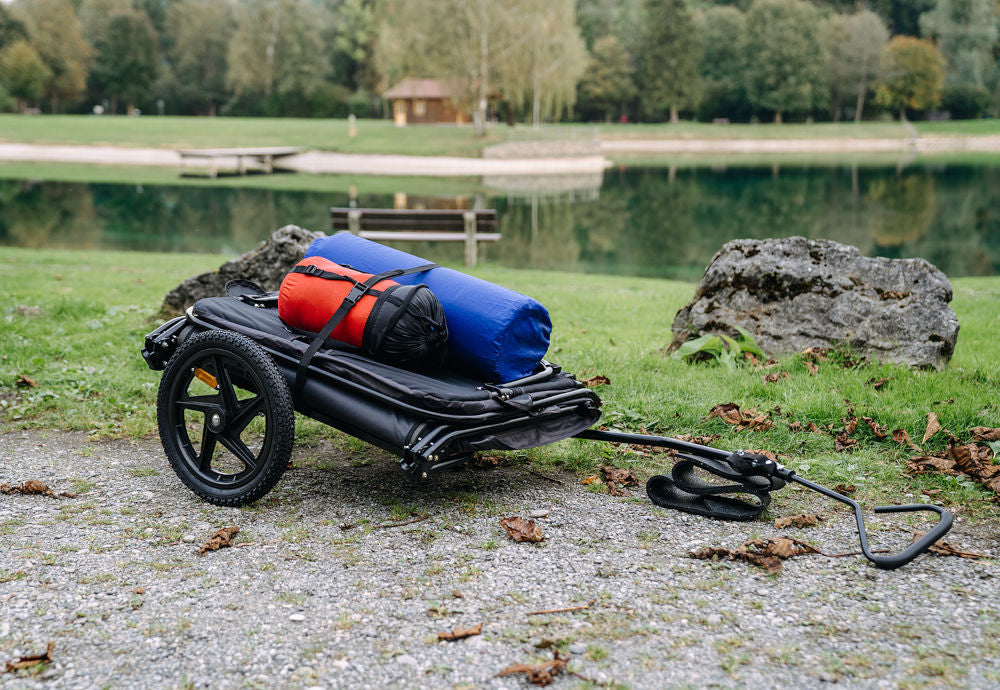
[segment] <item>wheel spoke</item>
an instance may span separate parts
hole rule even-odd
[[[230,432],[238,436],[246,427],[249,423],[265,406],[265,400],[263,396],[257,396],[256,398],[242,403],[237,414],[233,416],[229,423]]]
[[[224,408],[229,415],[233,414],[238,410],[239,406],[232,380],[222,358],[217,355],[214,359],[217,373],[218,385],[218,389],[223,401]]]
[[[257,465],[257,458],[253,453],[238,436],[231,435],[230,433],[219,434],[218,439],[234,456],[245,464],[248,469],[255,469]]]
[[[176,401],[176,404],[182,409],[194,410],[206,413],[219,407],[222,401],[219,395],[208,395],[204,396],[189,396]]]
[[[211,471],[211,463],[214,453],[218,436],[215,432],[210,430],[207,420],[204,424],[199,459],[199,469],[203,472]]]

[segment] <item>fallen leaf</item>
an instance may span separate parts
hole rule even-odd
[[[22,388],[37,387],[39,383],[27,375],[21,373],[18,377],[15,383],[16,386]]]
[[[954,469],[955,462],[952,458],[940,455],[936,455],[912,457],[907,460],[907,469],[912,473],[921,474],[930,469],[953,475],[957,475],[962,474]]]
[[[927,426],[922,438],[922,443],[925,443],[938,432],[941,428],[938,418],[935,412],[929,412],[927,415]]]
[[[819,369],[817,365],[809,361],[803,360],[803,363],[808,370],[811,376],[815,376],[819,374]]]
[[[145,588],[143,587],[136,587],[131,590],[133,592],[131,593],[142,595],[140,594],[145,594]]]
[[[835,448],[836,452],[844,452],[852,449],[857,446],[859,442],[855,439],[848,437],[846,432],[835,435]]]
[[[779,380],[789,378],[790,376],[789,372],[782,370],[783,371],[773,372],[762,376],[762,382],[766,384],[769,383],[774,383]]]
[[[885,385],[893,380],[893,377],[883,378],[874,378],[874,377],[866,381],[867,384],[872,386],[876,390],[881,390]]]
[[[920,491],[924,495],[931,497],[939,495],[942,493],[942,489],[924,489]]]
[[[602,375],[595,375],[595,376],[579,381],[588,388],[592,388],[603,385],[610,385],[611,383],[610,379],[606,376]]]
[[[726,403],[714,406],[705,419],[709,419],[713,417],[718,417],[727,423],[736,426],[736,431],[748,430],[759,431],[766,431],[773,427],[774,423],[769,417],[767,413],[761,413],[752,407],[742,411],[736,403]]]
[[[774,521],[774,527],[777,529],[787,528],[792,526],[800,528],[816,525],[820,518],[817,514],[797,514],[795,515],[779,518]]]
[[[541,530],[533,520],[527,520],[518,516],[513,516],[509,517],[502,517],[499,522],[510,538],[517,542],[541,542],[545,540]]]
[[[599,475],[595,474],[587,477],[581,480],[581,484],[587,485],[598,484],[602,483]]]
[[[450,641],[462,639],[473,636],[480,635],[482,628],[482,623],[479,623],[466,629],[455,627],[451,632],[438,632],[438,639]]]
[[[969,430],[973,436],[973,441],[993,442],[1000,441],[1000,428],[980,427],[974,427]]]
[[[10,661],[6,662],[6,672],[12,672],[42,664],[51,663],[52,659],[52,654],[54,647],[54,643],[50,641],[45,652],[41,654],[25,656],[21,657],[15,661]]]
[[[710,446],[717,440],[718,440],[720,435],[716,434],[693,436],[690,434],[683,434],[673,437],[679,440],[694,443],[699,445]]]
[[[988,558],[991,556],[974,552],[961,551],[948,542],[943,540],[939,540],[928,548],[928,552],[935,555],[957,557],[971,559],[977,559]],[[924,536],[925,532],[914,532],[914,543]]]
[[[846,434],[853,434],[858,424],[858,420],[856,416],[851,415],[847,419],[842,418],[842,422],[844,423]]]
[[[907,431],[903,429],[897,429],[892,431],[892,437],[895,442],[901,444],[906,444],[911,448],[921,453],[923,449],[916,445],[911,439]]]
[[[817,549],[801,541],[785,537],[775,539],[759,539],[747,541],[735,550],[726,549],[721,547],[704,547],[690,553],[690,557],[700,559],[725,558],[747,562],[765,569],[770,574],[776,574],[782,570],[781,560],[796,556],[807,554],[822,554]]]
[[[607,465],[599,467],[604,483],[609,487],[609,493],[614,496],[625,496],[630,495],[626,488],[638,486],[638,480],[632,471]]]
[[[829,348],[817,347],[808,347],[801,353],[802,359],[810,359],[819,362],[825,361],[829,352]]]
[[[555,676],[564,671],[569,662],[568,658],[561,657],[558,650],[554,648],[553,652],[554,658],[549,661],[536,664],[516,664],[509,666],[498,673],[495,677],[517,674],[525,674],[529,683],[540,686],[550,685],[554,680]]]
[[[856,487],[854,484],[848,485],[842,484],[838,484],[834,487],[836,492],[842,494],[850,494],[856,492]]]
[[[43,495],[55,498],[62,496],[69,498],[75,498],[77,495],[69,492],[62,492],[58,495],[42,481],[38,480],[28,480],[17,486],[13,486],[8,483],[4,483],[0,484],[0,493],[8,495],[18,494],[27,495]]]
[[[200,547],[199,554],[204,555],[209,551],[215,551],[225,547],[231,547],[233,537],[240,531],[238,526],[222,527]]]
[[[809,432],[814,433],[819,431],[819,427],[813,422],[810,422],[806,427],[806,431]]]
[[[801,422],[795,421],[788,425],[789,431],[796,432],[802,431],[803,429]]]
[[[869,417],[862,417],[862,419],[868,425],[872,432],[878,440],[885,438],[888,434],[887,428],[878,423]]]

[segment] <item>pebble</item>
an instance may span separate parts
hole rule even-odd
[[[547,517],[550,513],[550,509],[546,508],[541,509],[536,509],[529,512],[529,517],[533,519],[538,519]]]
[[[586,646],[582,644],[578,643],[573,643],[569,645],[569,653],[576,655],[581,655],[586,653]]]
[[[293,622],[302,622],[306,620],[306,616],[300,613],[296,613],[289,615],[289,620]]]
[[[710,625],[717,625],[721,623],[722,619],[721,615],[712,613],[706,617],[706,622]]]
[[[189,544],[194,542],[196,541],[196,537],[191,534],[187,534],[182,537],[182,541]]]
[[[404,654],[397,656],[395,660],[398,664],[410,666],[415,666],[418,664],[417,659],[412,656],[408,654]]]

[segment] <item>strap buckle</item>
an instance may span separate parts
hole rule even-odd
[[[302,267],[302,273],[309,276],[321,277],[324,272],[321,268],[313,264],[309,264],[309,265]]]
[[[369,290],[369,287],[363,283],[358,283],[356,282],[343,300],[353,305]]]

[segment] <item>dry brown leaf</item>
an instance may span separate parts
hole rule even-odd
[[[922,489],[921,492],[922,494],[927,496],[932,497],[942,494],[942,489]]]
[[[821,518],[816,514],[795,514],[797,515],[788,516],[776,519],[773,526],[777,529],[787,528],[792,526],[800,528],[816,525]]]
[[[564,671],[569,662],[568,658],[561,657],[558,650],[554,648],[553,652],[554,658],[549,661],[536,664],[516,664],[509,666],[498,673],[496,677],[518,674],[525,674],[529,683],[540,686],[550,685],[554,680],[555,676]]]
[[[811,376],[815,376],[818,375],[819,369],[817,365],[812,362],[803,359],[803,364],[808,370]]]
[[[598,484],[602,483],[599,475],[595,474],[587,477],[581,480],[581,484],[587,485]]]
[[[892,377],[884,378],[876,378],[872,377],[874,378],[869,379],[866,383],[872,386],[876,390],[881,390],[885,385],[894,379]]]
[[[911,439],[908,433],[905,429],[897,429],[892,431],[892,437],[895,442],[901,444],[905,444],[911,448],[919,452],[923,452],[921,447],[915,444]]]
[[[725,403],[713,407],[710,411],[706,418],[718,417],[727,423],[733,425],[737,425],[741,423],[743,418],[739,405],[732,403]]]
[[[872,432],[878,440],[885,438],[888,434],[887,428],[876,422],[871,417],[862,417],[862,419],[868,425]]]
[[[602,375],[595,375],[595,376],[579,381],[588,388],[593,388],[602,385],[610,385],[611,383],[610,379],[606,376]]]
[[[499,522],[510,538],[517,542],[540,542],[544,541],[544,537],[540,528],[533,520],[527,520],[518,516],[513,516],[509,517],[502,517]]]
[[[233,526],[221,528],[200,547],[199,554],[204,555],[209,551],[215,551],[225,547],[231,547],[233,537],[240,531],[238,526]]]
[[[852,449],[857,446],[859,442],[855,439],[848,437],[846,432],[835,435],[835,448],[836,452],[844,452]]]
[[[765,569],[771,574],[779,573],[782,568],[781,559],[807,554],[820,554],[821,552],[805,543],[798,540],[785,537],[775,539],[757,539],[746,542],[736,549],[732,550],[719,547],[704,547],[690,553],[690,557],[701,559],[725,558],[747,562]]]
[[[801,354],[802,360],[812,360],[818,362],[825,361],[829,352],[829,348],[817,347],[808,347]]]
[[[766,384],[769,383],[774,383],[779,380],[789,378],[790,376],[789,372],[782,370],[783,371],[773,372],[762,376],[762,382]]]
[[[925,443],[938,432],[941,428],[938,418],[935,412],[929,412],[927,415],[927,426],[922,438],[922,443]]]
[[[991,556],[974,552],[963,551],[956,548],[949,542],[943,540],[939,540],[928,548],[928,552],[936,555],[956,557],[971,559],[977,559],[988,558]],[[914,543],[924,536],[925,532],[914,532]]]
[[[789,431],[796,432],[802,431],[803,429],[801,422],[796,421],[789,424],[788,427]]]
[[[684,434],[673,437],[679,440],[706,446],[711,446],[715,441],[719,439],[719,435],[715,434],[694,436],[690,434]]]
[[[834,487],[836,492],[842,494],[850,494],[856,492],[856,487],[854,484],[848,485],[842,484],[838,484]]]
[[[773,427],[773,422],[766,413],[761,413],[752,407],[742,410],[734,402],[714,406],[705,419],[709,419],[713,417],[718,417],[727,423],[735,426],[737,431],[747,430],[766,431]]]
[[[21,657],[15,661],[10,661],[6,662],[6,672],[12,672],[42,664],[51,663],[54,646],[54,642],[50,641],[47,646],[46,650],[43,654],[25,656]]]
[[[22,388],[37,387],[39,383],[27,375],[21,373],[18,377],[15,383],[16,386]]]
[[[813,422],[810,422],[806,427],[806,431],[809,432],[814,433],[819,431],[819,427]]]
[[[478,623],[475,625],[466,629],[455,627],[451,632],[438,632],[438,639],[450,641],[462,639],[473,636],[480,635],[482,628],[482,623]]]
[[[606,465],[601,467],[600,471],[611,495],[616,496],[628,496],[629,494],[627,487],[633,487],[638,486],[638,481],[633,472],[626,469]]]
[[[844,423],[846,434],[853,434],[858,424],[858,420],[856,416],[852,415],[846,418],[842,418],[842,422]]]
[[[973,441],[992,442],[1000,441],[1000,428],[981,427],[974,427],[969,430],[973,436]]]
[[[142,595],[140,594],[145,594],[145,588],[143,587],[136,587],[131,590],[133,592],[131,593]]]
[[[69,492],[62,492],[58,495],[42,481],[38,480],[28,480],[17,486],[13,486],[8,483],[0,484],[0,492],[9,495],[17,494],[28,495],[43,495],[55,498],[62,496],[69,498],[75,498],[77,495]]]
[[[954,470],[955,462],[953,458],[940,455],[920,456],[912,457],[907,460],[907,469],[912,473],[921,474],[928,470],[933,469],[947,474],[958,475],[961,473]]]

